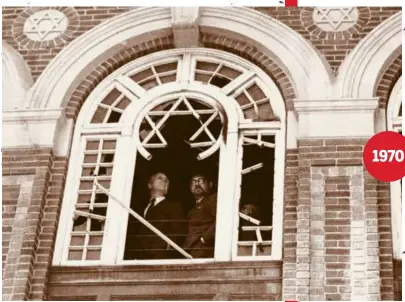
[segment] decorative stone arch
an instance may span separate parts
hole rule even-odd
[[[130,47],[136,43],[141,43],[145,41],[170,35],[172,31],[171,13],[170,8],[139,8],[118,16],[91,30],[71,43],[51,62],[35,84],[27,100],[27,106],[35,108],[63,108],[76,87],[84,78],[84,71],[91,66],[97,65],[124,47]],[[245,8],[201,8],[198,23],[202,29],[218,30],[250,39],[253,35],[257,40],[253,41],[255,46],[271,57],[286,73],[293,83],[298,98],[321,98],[330,95],[331,79],[331,73],[326,63],[312,45],[294,31],[280,22],[253,10]],[[318,83],[321,78],[323,83]]]
[[[22,109],[24,99],[27,92],[33,83],[31,73],[22,56],[6,42],[2,40],[2,63],[3,69],[2,73],[3,79],[2,85],[3,93],[2,91],[3,103],[3,111]]]
[[[378,81],[389,64],[401,53],[402,37],[402,13],[398,12],[383,22],[366,36],[352,51],[346,58],[340,69],[336,84],[336,96],[344,98],[371,98],[375,97],[376,86],[378,85]]]

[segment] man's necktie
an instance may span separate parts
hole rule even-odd
[[[155,205],[156,199],[157,198],[152,198],[150,201],[149,209],[148,210],[152,209]]]
[[[146,210],[145,211],[145,215],[144,213],[145,217],[146,217],[146,216],[151,209],[155,206],[156,198],[152,198],[150,201],[148,206]]]

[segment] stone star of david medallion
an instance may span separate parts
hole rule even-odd
[[[66,31],[68,24],[68,19],[65,14],[60,11],[51,9],[52,10],[45,10],[39,11],[28,17],[24,25],[24,32],[27,37],[32,40],[37,41],[42,41],[51,40],[57,37]]]

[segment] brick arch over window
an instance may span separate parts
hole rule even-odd
[[[402,54],[400,54],[391,62],[384,72],[381,78],[378,83],[376,90],[375,95],[379,97],[379,108],[387,108],[388,104],[388,100],[390,96],[394,86],[402,74]]]
[[[79,112],[84,102],[91,92],[103,79],[122,66],[129,62],[137,59],[143,56],[159,51],[174,48],[173,39],[173,35],[151,40],[138,44],[130,48],[125,49],[113,55],[101,63],[85,77],[85,78],[75,89],[66,107],[66,117],[76,119]]]
[[[68,103],[66,110],[66,117],[76,119],[82,105],[92,90],[106,77],[117,69],[129,62],[151,53],[163,50],[174,48],[172,35],[166,37],[152,40],[132,47],[124,50],[112,56],[100,64],[77,86]],[[237,55],[250,61],[259,67],[272,79],[279,89],[286,103],[286,110],[293,110],[293,104],[292,100],[296,97],[296,94],[290,80],[284,71],[272,60],[257,49],[251,46],[247,47],[246,43],[233,39],[222,36],[202,35],[202,41],[205,47],[223,50]]]
[[[205,47],[224,50],[237,55],[250,61],[261,68],[275,82],[283,96],[288,111],[293,110],[293,99],[296,98],[296,93],[292,85],[291,81],[282,67],[277,65],[273,60],[255,47],[241,41],[224,36],[206,34],[202,34],[202,42]]]

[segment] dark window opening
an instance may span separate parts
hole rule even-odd
[[[241,195],[240,202],[240,211],[245,214],[259,221],[261,229],[257,230],[256,224],[242,218],[240,218],[239,229],[238,256],[256,256],[271,255],[272,226],[273,208],[274,166],[274,148],[252,144],[243,145],[243,169],[245,174],[242,173]],[[274,144],[274,136],[262,136],[261,141],[267,143]],[[244,136],[256,140],[257,136]]]
[[[222,88],[231,82],[232,81],[228,79],[223,77],[215,76],[211,79],[210,84],[211,84],[220,88]]]
[[[107,123],[118,123],[121,117],[121,113],[116,111],[111,111],[110,115],[108,119]]]
[[[216,207],[216,187],[218,175],[219,150],[204,160],[198,161],[197,155],[210,147],[196,148],[191,148],[189,140],[207,118],[201,114],[201,122],[190,115],[177,115],[169,117],[161,132],[168,144],[166,148],[147,148],[152,155],[150,162],[137,153],[131,201],[131,208],[151,223],[195,258],[213,257],[214,246],[212,238],[203,244],[200,241],[199,234],[207,230],[208,225],[215,225]],[[186,259],[183,255],[168,246],[166,242],[152,232],[129,214],[124,260],[140,259]],[[202,172],[212,179],[213,187],[210,201],[215,199],[214,219],[209,211],[214,208],[203,205],[201,211],[197,209],[194,197],[190,191],[190,179],[196,172]],[[162,171],[169,179],[169,189],[167,198],[154,208],[154,212],[149,212],[149,207],[145,217],[145,210],[148,206],[149,200],[148,182],[150,175]],[[218,116],[208,127],[215,138],[219,136],[222,125]],[[143,129],[147,134],[149,127],[145,125]],[[190,221],[191,217],[196,217],[201,220]],[[199,137],[193,142],[200,142]],[[179,109],[187,110],[186,106]],[[197,235],[193,239],[191,235]]]

